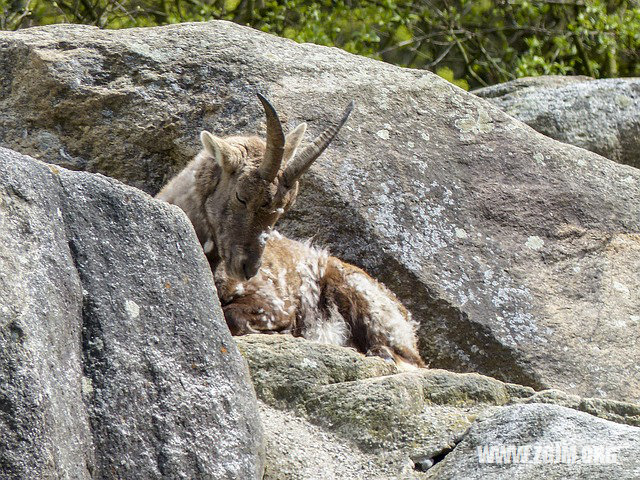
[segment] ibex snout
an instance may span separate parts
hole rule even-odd
[[[227,274],[234,279],[241,281],[245,281],[255,276],[258,272],[261,266],[262,250],[256,251],[242,249],[245,251],[237,251],[230,262],[226,266]]]
[[[246,280],[247,280],[255,276],[258,272],[261,266],[261,260],[259,256],[257,261],[253,260],[245,260],[242,264],[242,270],[244,274]]]

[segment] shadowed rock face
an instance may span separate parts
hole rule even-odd
[[[366,269],[397,293],[421,323],[421,352],[431,366],[482,373],[535,387],[558,387],[575,394],[630,399],[640,399],[639,323],[640,183],[640,172],[536,133],[486,101],[458,89],[428,72],[402,69],[328,48],[298,44],[224,22],[107,32],[80,26],[56,26],[0,34],[0,143],[63,165],[105,173],[153,193],[196,152],[198,131],[204,127],[219,134],[260,132],[263,117],[254,92],[263,91],[276,105],[286,125],[307,121],[314,136],[353,98],[357,109],[336,141],[305,177],[296,207],[284,218],[280,229],[296,238],[315,237],[339,256]]]
[[[558,140],[590,150],[617,162],[640,168],[640,78],[629,78],[594,80],[589,77],[568,77],[545,76],[520,79],[474,91],[473,93],[490,101],[510,115],[527,124],[539,132]]]
[[[137,190],[102,176],[64,170],[0,147],[0,361],[0,477],[4,479],[92,478],[193,478],[244,479],[261,477],[263,458],[262,429],[256,410],[256,398],[243,362],[225,324],[217,301],[210,271],[186,216],[177,208],[155,201]]]

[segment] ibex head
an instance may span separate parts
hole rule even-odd
[[[296,154],[306,130],[306,124],[301,124],[285,136],[276,110],[262,95],[258,95],[265,111],[267,123],[267,135],[266,142],[257,137],[230,137],[221,139],[206,131],[202,132],[200,138],[205,150],[200,154],[209,157],[196,176],[197,188],[204,203],[204,211],[218,256],[223,261],[228,276],[241,280],[245,280],[255,275],[260,267],[262,255],[268,234],[281,215],[292,206],[297,194],[299,178],[329,145],[346,121],[353,107],[353,101],[347,108],[339,124],[328,128],[300,152]]]

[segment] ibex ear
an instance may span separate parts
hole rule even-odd
[[[200,135],[201,142],[204,148],[215,160],[223,169],[232,172],[236,170],[241,165],[238,165],[238,159],[234,154],[233,147],[224,140],[211,134],[207,131],[202,131]]]
[[[293,131],[286,135],[285,139],[285,143],[283,159],[285,163],[290,160],[294,156],[297,149],[302,141],[304,135],[307,127],[306,123],[302,123],[296,127]]]

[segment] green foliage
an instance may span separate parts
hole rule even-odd
[[[469,85],[466,79],[456,79],[453,71],[448,67],[444,66],[437,68],[435,73],[446,80],[461,88],[465,90],[469,90]]]
[[[29,26],[65,22],[84,23],[106,28],[159,25],[189,21],[226,19],[298,41],[339,47],[353,53],[364,55],[407,67],[429,69],[464,88],[474,87],[502,82],[521,76],[549,74],[582,74],[597,77],[640,76],[640,0],[498,0],[419,0],[415,1],[365,0],[314,1],[297,0],[0,0],[0,28],[12,30]]]

